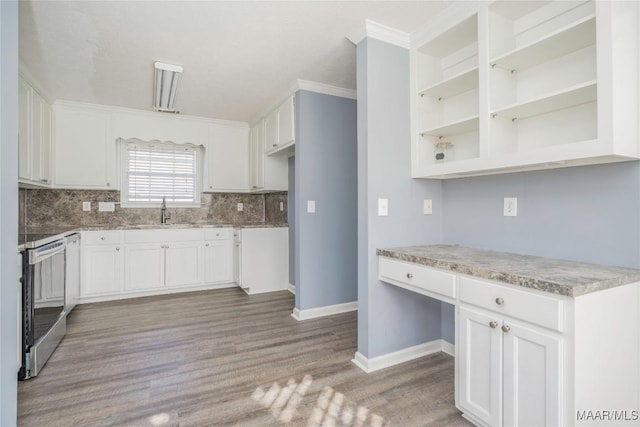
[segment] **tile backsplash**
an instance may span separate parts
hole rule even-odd
[[[37,189],[20,189],[19,196],[20,218],[20,228],[96,226],[114,226],[159,224],[161,220],[161,208],[122,208],[117,204],[114,212],[98,212],[98,202],[120,202],[120,191]],[[287,225],[287,192],[265,194],[227,193],[203,193],[201,200],[202,204],[200,208],[168,208],[167,212],[171,217],[170,223],[181,224]],[[82,202],[91,202],[91,211],[86,212],[82,210]],[[243,203],[243,211],[237,211],[237,203]],[[280,201],[285,207],[280,211]]]

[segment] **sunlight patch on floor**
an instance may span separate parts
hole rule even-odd
[[[337,426],[365,427],[363,426],[379,427],[384,424],[384,418],[371,412],[366,408],[347,401],[343,393],[337,392],[331,387],[325,386],[319,396],[316,405],[313,409],[307,424],[310,427],[320,426],[324,427]],[[288,380],[286,386],[282,387],[275,381],[267,391],[261,387],[256,388],[252,395],[253,399],[268,409],[275,418],[282,422],[287,423],[292,420],[300,403],[313,381],[311,375],[305,375],[300,383],[292,378]]]

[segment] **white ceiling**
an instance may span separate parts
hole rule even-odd
[[[158,61],[181,65],[184,69],[176,99],[176,107],[182,114],[250,122],[281,97],[294,79],[302,79],[352,89],[356,87],[356,68],[355,47],[344,37],[361,30],[366,18],[409,33],[415,30],[448,5],[451,1],[256,1],[20,1],[20,59],[33,78],[53,100],[60,99],[152,110],[153,62]]]

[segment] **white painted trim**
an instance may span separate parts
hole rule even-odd
[[[442,342],[442,352],[443,352],[453,357],[455,357],[455,344],[453,344],[445,340],[441,340]]]
[[[218,124],[245,128],[249,128],[249,124],[245,122],[193,116],[177,114],[169,114],[148,110],[141,110],[129,108],[89,103],[65,100],[56,100],[53,104],[54,107],[58,106],[74,108],[88,109],[92,109],[104,112],[132,114],[157,118],[161,117],[164,119],[197,122],[207,124]]]
[[[296,294],[295,285],[294,285],[290,283],[287,286],[287,290],[294,295]]]
[[[437,339],[432,341],[403,349],[372,358],[368,358],[357,351],[352,362],[366,373],[377,371],[428,355],[442,351],[449,354],[453,345],[441,339]]]
[[[354,90],[330,85],[301,79],[297,79],[290,85],[290,89],[294,92],[301,90],[309,91],[328,95],[357,100],[357,92]]]
[[[360,43],[366,37],[375,39],[404,48],[409,49],[410,45],[410,35],[407,33],[371,20],[365,20],[364,28],[360,29],[352,35],[347,37],[350,41],[356,45]]]
[[[326,306],[302,310],[295,307],[291,316],[295,319],[299,321],[317,318],[327,316],[349,312],[357,310],[357,301],[345,303]]]
[[[213,284],[209,284],[161,289],[155,289],[146,291],[120,292],[122,293],[80,297],[78,304],[92,303],[133,298],[152,296],[198,291],[207,290],[211,290],[229,288],[238,287],[238,285],[232,282],[233,283]]]

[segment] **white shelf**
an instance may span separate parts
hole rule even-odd
[[[420,91],[418,95],[438,98],[449,98],[467,91],[478,88],[478,67],[476,66],[472,68],[461,72],[453,76],[443,80]]]
[[[479,115],[470,117],[446,124],[441,126],[425,129],[419,132],[422,135],[444,137],[457,134],[461,134],[473,131],[477,131],[479,127]]]
[[[441,58],[445,57],[458,50],[474,42],[477,42],[478,31],[477,22],[477,16],[475,14],[450,28],[438,37],[425,44],[418,49],[419,52]]]
[[[491,114],[503,117],[522,119],[587,103],[597,100],[597,88],[596,81],[594,80],[567,88],[563,90],[545,94],[537,98],[524,102],[514,104],[492,111]]]
[[[490,61],[491,64],[508,70],[519,70],[528,68],[568,54],[596,43],[596,24],[594,15],[590,15],[542,38],[534,41],[497,57]]]

